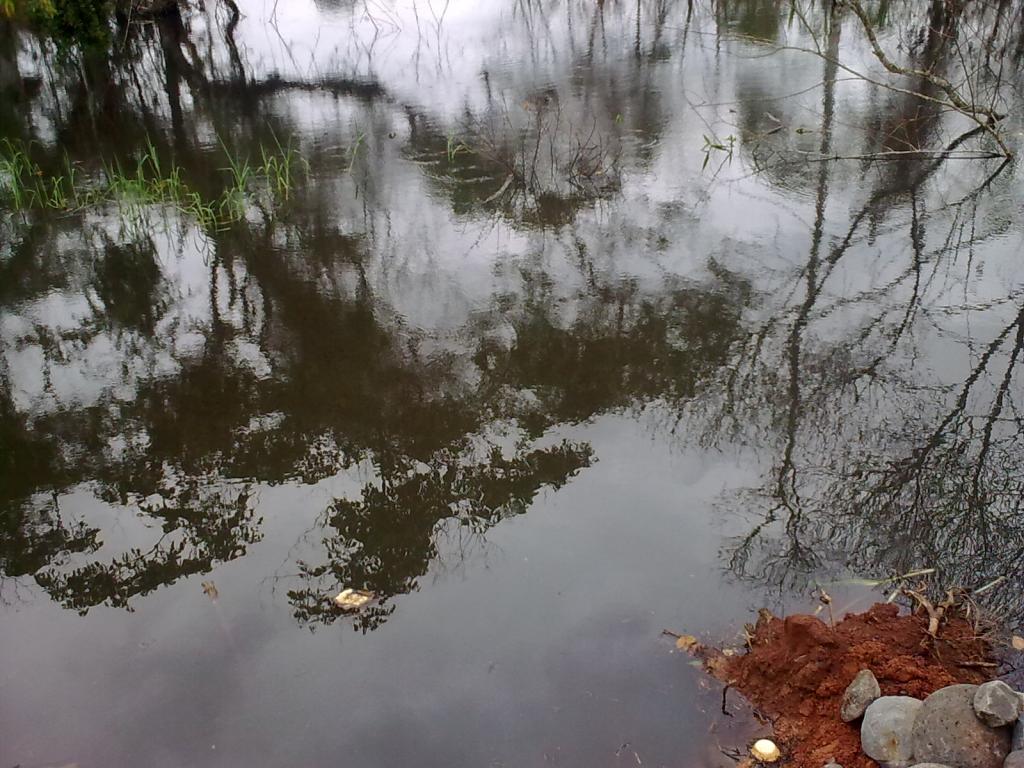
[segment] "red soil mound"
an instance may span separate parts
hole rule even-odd
[[[982,671],[990,660],[990,648],[967,621],[954,617],[942,626],[935,640],[928,635],[926,618],[901,614],[896,606],[878,604],[863,614],[849,615],[832,628],[813,616],[797,615],[782,619],[763,613],[754,630],[748,654],[716,658],[710,665],[715,675],[743,693],[762,713],[773,720],[775,734],[786,758],[785,765],[797,768],[821,768],[832,758],[846,768],[873,768],[877,764],[860,751],[858,722],[848,725],[838,718],[842,694],[859,670],[868,668],[877,676],[883,695],[907,695],[921,698],[949,684],[983,682],[987,677]]]

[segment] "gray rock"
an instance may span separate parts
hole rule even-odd
[[[855,677],[844,693],[840,710],[840,716],[843,721],[849,723],[862,716],[869,705],[881,696],[881,691],[877,680],[872,672],[868,669],[862,669]]]
[[[973,702],[978,686],[968,685],[953,685],[939,690],[926,698],[913,727],[913,754],[918,761],[939,763],[960,768],[1002,768],[1003,761],[1010,750],[1010,728],[989,728],[974,713]]]
[[[841,765],[833,761],[831,761],[826,764],[825,764],[824,768],[843,768]]]
[[[949,768],[951,767],[936,763],[918,763],[910,768]]]
[[[1003,768],[1024,768],[1024,750],[1011,751],[1004,761]]]
[[[873,759],[891,768],[906,768],[911,765],[914,753],[912,734],[915,721],[923,705],[920,700],[904,696],[885,696],[875,700],[866,708],[861,728],[861,745],[864,752]]]
[[[1012,731],[1011,750],[1014,751],[1024,750],[1024,715],[1021,715],[1015,723]]]
[[[975,693],[973,703],[975,712],[982,721],[994,728],[1008,725],[1016,721],[1021,712],[1021,700],[1015,691],[1002,681],[996,680],[979,685]]]

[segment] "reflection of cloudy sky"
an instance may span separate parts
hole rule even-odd
[[[160,494],[182,489],[194,470],[208,492],[250,490],[262,540],[187,578],[168,568],[130,614],[99,605],[82,618],[41,596],[0,625],[0,645],[12,652],[0,685],[18,710],[4,712],[1,755],[7,764],[157,765],[526,764],[606,765],[628,740],[648,764],[676,762],[707,736],[684,661],[656,641],[660,627],[723,634],[763,596],[722,579],[726,536],[746,532],[729,513],[731,494],[768,482],[792,411],[799,470],[838,474],[845,450],[889,459],[932,424],[982,350],[1020,311],[1020,169],[1006,168],[980,202],[951,209],[995,169],[988,163],[947,164],[910,198],[904,184],[921,164],[871,169],[855,163],[760,168],[754,159],[766,140],[813,153],[821,144],[822,65],[810,56],[766,61],[755,46],[716,42],[714,16],[699,12],[683,50],[684,2],[673,7],[654,56],[652,3],[642,3],[642,57],[633,56],[634,4],[606,0],[602,27],[593,0],[565,3],[278,0],[247,0],[236,38],[242,58],[256,82],[346,77],[380,82],[385,95],[367,99],[302,87],[259,96],[255,120],[229,118],[242,134],[274,118],[314,162],[307,196],[272,227],[218,240],[171,217],[172,230],[153,229],[162,304],[150,336],[105,317],[90,257],[119,226],[101,218],[42,242],[62,279],[0,307],[0,355],[18,413],[80,416],[82,434],[38,436],[85,452],[106,438],[82,407],[102,403],[125,412],[108,449],[79,473],[125,464],[127,505],[99,499],[90,481],[32,499],[60,507],[63,522],[87,521],[101,529],[100,551],[58,559],[58,567],[100,561],[161,539]],[[459,189],[427,155],[472,126],[509,120],[512,135],[531,137],[539,119],[523,102],[552,87],[564,126],[591,126],[621,154],[621,185],[548,228],[494,207],[459,205]],[[473,429],[482,462],[492,442],[510,451],[531,411],[505,402],[549,408],[542,445],[568,436],[594,448],[594,462],[563,486],[544,485],[527,507],[474,538],[465,532],[446,492],[381,500],[367,493],[366,526],[355,517],[324,523],[336,497],[358,501],[389,472],[441,479],[459,463],[461,429]],[[338,624],[311,634],[295,620],[288,589],[302,586],[299,563],[324,564],[325,539],[351,532],[403,581],[389,620],[366,636]],[[833,147],[855,152],[885,104],[845,81],[837,86]],[[183,86],[188,141],[216,149],[215,110]],[[745,365],[754,370],[731,415],[741,426],[714,432],[724,380]],[[158,40],[138,65],[157,121],[167,110]],[[388,547],[388,537],[417,512],[439,522],[426,539]],[[987,414],[1008,345],[970,395],[968,411]],[[734,311],[745,328],[766,328],[756,361],[732,341]],[[324,456],[324,475],[298,478],[293,465],[304,450]],[[732,160],[702,152],[707,133],[738,139]],[[47,88],[31,121],[42,140],[51,137]],[[219,83],[215,102],[231,115],[243,85]],[[144,382],[159,378],[154,406],[131,402]],[[249,390],[217,387],[251,372],[265,379]],[[626,407],[665,392],[681,401],[641,410]],[[212,39],[223,34],[224,4],[212,3]],[[818,291],[803,325],[795,323],[811,282]],[[214,45],[215,73],[230,73],[226,49]],[[180,410],[158,441],[162,405]],[[199,584],[214,579],[222,597],[214,607]],[[888,188],[894,191],[858,220],[867,199]],[[207,31],[197,10],[187,20],[197,40]],[[364,460],[349,468],[331,462],[347,450]],[[876,380],[857,367],[883,354]],[[817,264],[809,264],[816,223],[822,231]],[[427,569],[417,561],[429,544],[440,550]],[[136,487],[155,505],[148,511],[130,501]],[[793,327],[800,331],[799,360],[790,361]],[[771,112],[786,128],[765,138]],[[801,398],[791,398],[790,371],[798,372]],[[910,322],[894,348],[889,341],[905,316]],[[848,251],[832,258],[855,222]],[[476,393],[476,382],[511,393]],[[498,362],[477,367],[477,350]],[[173,469],[180,448],[188,468]]]
[[[504,34],[509,25],[518,23],[516,4],[477,2],[470,0],[430,0],[339,3],[316,3],[305,0],[288,0],[277,3],[276,17],[272,0],[250,0],[239,4],[245,17],[239,27],[249,58],[265,73],[273,72],[285,77],[308,78],[319,73],[377,80],[398,100],[434,112],[454,112],[468,105],[480,107],[484,99],[483,71],[497,72],[513,66],[521,73],[524,61],[542,62],[553,55],[542,48],[535,51],[521,36]],[[548,19],[553,26],[561,27],[564,9],[557,8]],[[321,11],[336,4],[337,10]],[[537,33],[542,38],[546,33],[538,28]]]
[[[117,399],[132,399],[137,379],[173,374],[178,368],[177,359],[188,356],[202,346],[210,315],[208,268],[200,234],[190,226],[180,231],[170,222],[169,229],[151,231],[162,278],[158,290],[167,292],[171,304],[155,326],[154,338],[145,338],[105,322],[103,302],[96,292],[93,268],[68,270],[69,284],[26,299],[13,306],[4,306],[0,312],[0,346],[16,404],[27,411],[47,411],[61,407],[89,407],[105,394]],[[100,220],[85,225],[80,235],[101,242],[100,235],[117,240],[121,235],[118,222]],[[83,259],[79,241],[73,235],[57,240],[54,261]],[[164,341],[173,335],[173,348]]]

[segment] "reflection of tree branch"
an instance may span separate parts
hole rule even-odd
[[[997,143],[1004,156],[1009,158],[1012,154],[992,125],[1005,116],[975,101],[968,102],[962,98],[958,90],[950,81],[934,72],[914,68],[902,67],[891,60],[882,48],[875,33],[873,24],[858,0],[840,0],[841,5],[849,8],[856,15],[877,59],[890,72],[898,75],[914,77],[926,82],[942,91],[953,108],[975,120]],[[924,93],[916,93],[918,97],[934,101]]]
[[[978,497],[981,473],[991,446],[993,429],[997,419],[1002,412],[1004,404],[1013,376],[1016,364],[1024,345],[1024,308],[1016,319],[1017,332],[1014,346],[1006,367],[1001,384],[998,389],[984,426],[980,449],[976,462],[976,466],[972,484],[972,498],[978,503]]]
[[[927,93],[924,88],[915,90],[879,80],[841,62],[836,54],[823,53],[819,47],[815,49],[792,45],[782,45],[754,36],[734,33],[737,38],[757,44],[767,44],[773,46],[770,55],[783,51],[790,51],[811,54],[822,58],[836,67],[856,78],[871,85],[961,113],[978,124],[978,130],[988,133],[998,145],[1003,156],[1012,158],[1012,154],[992,124],[1004,116],[983,105],[969,104],[963,100],[953,85],[945,78],[932,72],[900,66],[891,61],[880,47],[870,21],[856,0],[843,0],[842,5],[849,7],[859,16],[875,55],[886,69],[892,73],[914,77],[931,87],[943,92],[947,98],[941,98]]]
[[[919,472],[927,460],[930,453],[941,444],[945,431],[954,420],[965,412],[969,395],[976,382],[987,368],[992,358],[1002,345],[1007,336],[1017,327],[1019,333],[1024,321],[1024,309],[1012,323],[1002,330],[989,345],[980,359],[967,378],[953,407],[940,422],[925,443],[924,447],[915,453],[913,464],[915,470]],[[1014,359],[1016,355],[1019,350],[1015,350]]]

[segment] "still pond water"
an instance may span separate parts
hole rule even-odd
[[[1021,170],[1016,162],[914,154],[883,162],[815,158],[949,144],[971,127],[913,97],[869,87],[816,56],[776,46],[822,47],[868,72],[878,70],[854,23],[814,9],[804,20],[777,2],[450,0],[246,0],[239,11],[210,0],[175,17],[135,22],[110,61],[68,67],[25,33],[3,29],[0,132],[32,150],[48,172],[68,159],[89,179],[119,157],[127,166],[147,145],[209,196],[226,183],[228,156],[258,161],[264,148],[302,155],[289,185],[243,200],[244,221],[211,227],[173,205],[97,205],[59,213],[0,210],[0,766],[50,766],[720,766],[719,697],[661,633],[662,628],[730,639],[759,606],[808,608],[816,584],[938,567],[945,582],[976,586],[1006,575],[992,599],[1013,618],[1021,613],[1024,290]],[[894,3],[884,41],[913,38],[908,56],[942,56],[908,4]],[[355,618],[333,610],[329,599],[345,587],[373,590],[379,600]],[[1019,142],[1019,109],[1004,129]],[[976,134],[957,147],[988,148]]]

